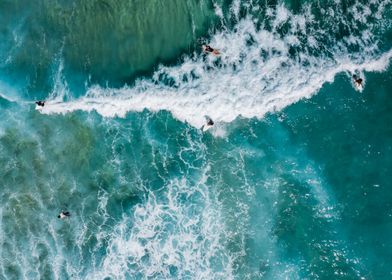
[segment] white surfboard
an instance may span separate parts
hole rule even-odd
[[[202,131],[205,132],[211,128],[212,127],[214,126],[212,125],[203,125],[202,127]]]
[[[363,84],[361,84],[354,82],[355,87],[357,90],[362,91],[363,89]]]

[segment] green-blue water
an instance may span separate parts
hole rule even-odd
[[[54,1],[0,0],[0,279],[392,279],[392,97],[392,50],[392,3],[388,0],[358,1],[215,1],[204,0],[104,1]],[[219,49],[222,55],[214,57],[201,54],[200,45],[206,42]],[[356,90],[351,79],[353,72],[365,79],[363,91]],[[206,132],[200,130],[206,114],[213,119],[216,125]],[[48,99],[43,110],[36,110],[33,100]],[[70,211],[72,217],[62,220],[56,217],[62,209]]]

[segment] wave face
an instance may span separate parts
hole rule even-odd
[[[122,1],[98,0],[36,1],[0,1],[0,78],[0,262],[0,279],[103,279],[107,280],[150,279],[390,279],[392,263],[391,188],[392,110],[391,37],[392,3],[388,0],[355,1],[341,0],[319,2],[235,0]],[[201,42],[207,42],[221,51],[219,58],[200,53]],[[350,76],[355,72],[364,79],[364,90],[357,91]],[[205,133],[199,129],[205,122],[205,116],[211,117],[217,124]],[[47,99],[43,110],[33,108],[32,100]],[[61,210],[71,211],[70,219],[60,220],[57,216]]]
[[[184,57],[179,66],[169,67],[160,66],[151,78],[139,79],[133,87],[126,86],[119,89],[90,86],[83,97],[69,102],[58,102],[64,98],[59,90],[52,104],[43,110],[44,113],[63,113],[76,110],[95,111],[106,117],[123,116],[130,111],[141,111],[145,109],[152,111],[168,110],[177,118],[199,128],[205,123],[204,115],[208,115],[217,122],[231,122],[237,117],[262,117],[268,112],[276,111],[303,98],[310,97],[319,90],[324,83],[333,81],[337,73],[360,71],[382,71],[388,66],[392,53],[388,46],[382,43],[383,29],[391,23],[386,16],[391,4],[387,1],[374,1],[369,4],[356,3],[350,4],[345,1],[337,1],[321,4],[304,4],[296,14],[281,4],[270,7],[247,2],[234,2],[230,10],[234,23],[232,27],[226,27],[224,17],[221,18],[224,29],[212,34],[210,44],[220,50],[222,55],[218,57],[206,56],[199,54]]]
[[[0,36],[0,74],[12,84],[24,85],[31,95],[45,96],[39,92],[47,93],[53,84],[51,78],[58,68],[60,59],[65,61],[63,75],[70,83],[74,83],[73,92],[83,94],[79,84],[83,85],[85,81],[106,85],[120,86],[142,74],[151,72],[151,68],[158,63],[177,59],[178,53],[189,50],[193,42],[204,33],[205,26],[210,26],[216,17],[209,1],[174,0],[169,3],[164,3],[160,0],[154,0],[144,3],[134,1],[94,0],[78,1],[80,0],[62,1],[41,0],[36,4],[26,0],[0,2],[2,32]]]

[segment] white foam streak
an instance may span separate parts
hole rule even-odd
[[[174,180],[168,183],[165,194],[158,197],[150,191],[147,201],[134,207],[132,216],[125,216],[112,233],[105,258],[101,266],[87,275],[86,279],[102,279],[109,276],[115,279],[123,279],[136,278],[140,275],[143,279],[150,277],[162,279],[233,279],[230,257],[225,255],[223,237],[224,227],[219,214],[218,204],[211,201],[206,184],[208,168],[207,166],[196,185],[191,185],[185,178]],[[197,203],[190,203],[192,199],[197,199]],[[182,202],[185,196],[188,203]],[[200,199],[196,198],[201,194]]]
[[[53,80],[54,87],[52,91],[49,96],[50,99],[55,101],[60,102],[69,95],[69,91],[67,83],[63,76],[64,64],[63,58],[59,58],[57,63],[58,63],[54,73]],[[60,53],[61,54],[62,53],[62,49]]]
[[[204,115],[208,115],[216,122],[232,122],[237,116],[262,118],[266,113],[279,110],[303,98],[309,98],[314,94],[327,82],[332,82],[337,73],[349,71],[382,71],[387,67],[392,56],[392,50],[380,55],[376,55],[377,43],[366,30],[356,37],[352,35],[344,39],[348,43],[338,42],[326,55],[309,55],[309,48],[318,46],[320,37],[324,36],[323,30],[315,31],[305,31],[312,23],[312,16],[309,9],[302,15],[293,15],[283,6],[279,6],[276,11],[272,11],[274,30],[257,29],[253,20],[249,18],[241,20],[233,31],[224,31],[215,35],[210,43],[221,51],[220,59],[209,55],[205,59],[200,55],[186,58],[181,65],[174,67],[161,67],[152,78],[138,81],[134,87],[125,87],[118,89],[91,86],[84,97],[66,103],[51,101],[41,112],[46,114],[65,113],[78,110],[95,111],[106,117],[124,117],[129,110],[139,112],[147,109],[154,112],[162,110],[168,110],[178,119],[196,127],[201,127],[205,121]],[[363,56],[350,54],[345,44],[356,44],[363,48]],[[290,23],[292,29],[283,37],[275,31],[284,23]],[[293,57],[290,50],[301,45],[304,49],[298,55]],[[306,34],[308,45],[300,41],[297,32]],[[362,22],[368,14],[366,10],[357,16]]]

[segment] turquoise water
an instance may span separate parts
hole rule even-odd
[[[392,2],[387,0],[359,1],[194,1],[0,1],[0,225],[0,279],[390,279],[392,275],[392,196],[391,186],[392,114],[391,83]],[[220,58],[200,54],[200,45],[207,41],[222,52]],[[353,86],[351,75],[354,71],[364,78],[364,88],[360,91]],[[200,129],[206,114],[215,121],[215,126],[203,134]],[[48,99],[42,111],[35,110],[33,100]],[[60,220],[56,217],[61,210],[71,211],[70,219]]]

